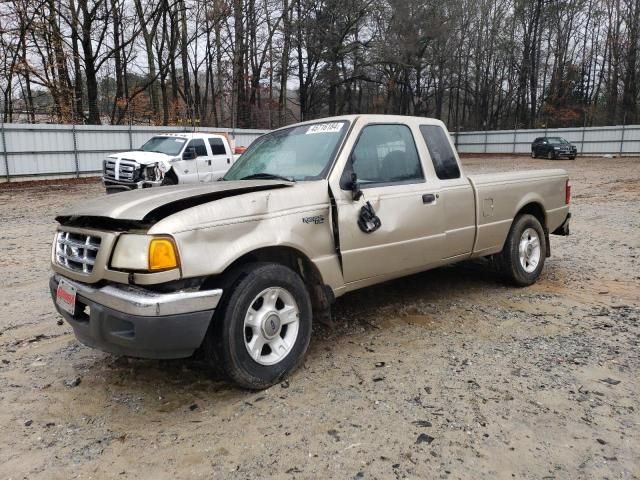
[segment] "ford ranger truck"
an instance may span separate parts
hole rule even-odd
[[[310,341],[313,322],[329,322],[331,302],[345,293],[403,276],[470,259],[491,257],[508,283],[522,287],[536,282],[551,251],[550,234],[569,234],[570,183],[565,170],[551,169],[466,176],[444,124],[435,119],[379,115],[350,115],[291,125],[258,138],[219,182],[132,191],[87,201],[61,214],[53,245],[50,289],[56,308],[71,326],[80,343],[115,354],[151,358],[182,358],[199,351],[239,386],[251,389],[263,389],[281,380],[301,363]]]
[[[232,148],[231,142],[227,134],[197,133],[177,133],[152,136],[139,150],[111,154],[103,162],[103,172],[102,181],[107,193],[115,193],[132,189],[147,188],[165,185],[170,185],[209,182],[215,181],[221,178],[244,150],[244,147]]]

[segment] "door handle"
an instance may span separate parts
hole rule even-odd
[[[230,161],[230,158],[227,158],[227,162],[229,165]]]
[[[435,202],[436,198],[437,198],[440,196],[436,194],[423,194],[422,196],[422,200],[424,204],[430,204]]]
[[[207,159],[209,160],[207,162],[210,167],[211,165],[211,159]]]

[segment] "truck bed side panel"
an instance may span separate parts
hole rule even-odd
[[[482,256],[492,254],[501,251],[513,220],[519,211],[526,206],[533,203],[538,204],[542,207],[545,213],[545,221],[543,226],[551,232],[564,221],[569,210],[569,206],[565,204],[565,183],[568,177],[564,170],[552,170],[476,175],[468,177],[476,192],[477,233],[473,256]]]

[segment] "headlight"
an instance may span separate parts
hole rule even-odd
[[[158,168],[162,173],[166,173],[168,169],[168,165],[163,162],[159,162],[156,164]]]
[[[179,267],[179,257],[176,245],[171,237],[163,236],[154,237],[149,235],[123,234],[119,238],[115,248],[111,263],[111,267],[115,269],[133,271],[158,271],[174,269]]]

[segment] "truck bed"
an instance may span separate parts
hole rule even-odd
[[[473,189],[476,200],[476,218],[477,232],[473,250],[474,257],[496,253],[501,250],[514,217],[525,205],[536,204],[540,206],[543,216],[546,212],[546,229],[551,232],[563,223],[569,211],[569,206],[565,204],[565,184],[568,178],[566,171],[558,169],[524,171],[470,175],[467,178]]]

